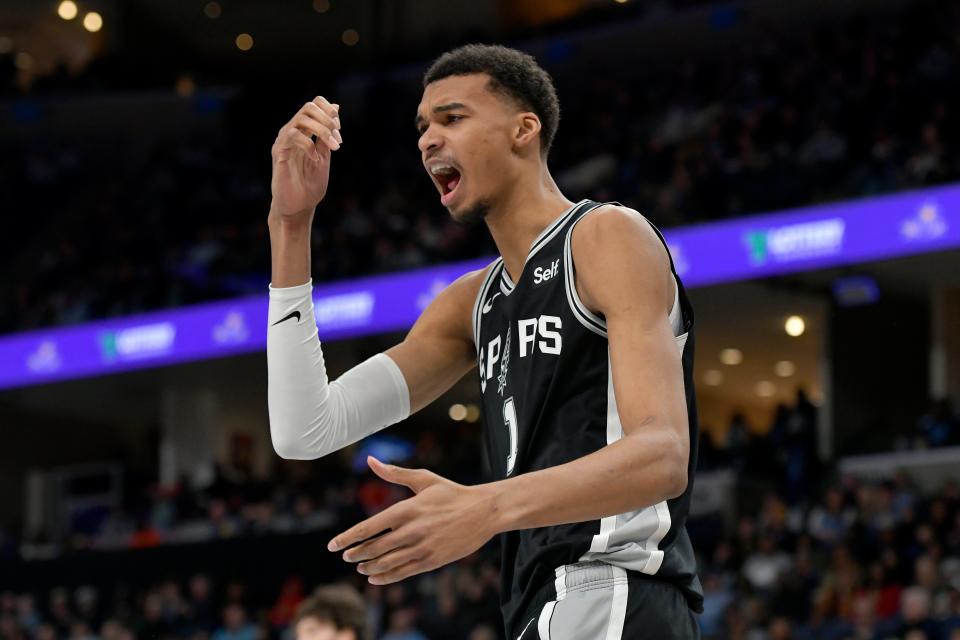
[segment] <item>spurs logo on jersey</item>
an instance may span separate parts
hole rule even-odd
[[[605,319],[584,306],[577,294],[570,238],[578,221],[601,204],[585,199],[564,213],[535,240],[515,283],[499,258],[487,270],[474,308],[473,323],[484,418],[484,438],[488,467],[496,479],[558,465],[583,457],[619,439],[623,434],[612,384]],[[591,521],[501,533],[503,610],[510,628],[522,628],[524,620],[516,620],[533,600],[551,600],[556,568],[583,560],[601,560],[676,583],[698,611],[703,594],[696,576],[693,551],[684,526],[693,478],[683,496],[642,509]],[[670,315],[682,364],[690,425],[691,470],[695,462],[698,431],[692,375],[693,359],[693,311],[671,259],[670,266],[677,284],[674,307]]]
[[[498,393],[502,396],[507,384],[507,377],[509,362],[511,339],[511,330],[508,329],[505,342],[504,353],[501,363],[500,374],[498,377]]]

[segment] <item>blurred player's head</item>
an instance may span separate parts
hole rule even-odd
[[[417,111],[417,128],[422,159],[441,195],[441,201],[455,219],[462,222],[472,222],[483,218],[499,197],[522,177],[537,176],[544,166],[559,122],[559,103],[552,79],[531,56],[516,50],[496,45],[467,45],[443,54],[433,63],[423,78],[424,93]]]
[[[359,593],[349,585],[332,585],[318,588],[314,593],[300,604],[293,620],[296,640],[371,640],[372,636],[367,625],[365,604]]]

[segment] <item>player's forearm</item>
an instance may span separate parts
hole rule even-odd
[[[300,222],[281,221],[272,211],[268,218],[268,226],[270,234],[272,263],[271,285],[278,288],[302,285],[311,279],[311,238],[312,216],[307,216]]]
[[[388,355],[379,354],[353,367],[333,382],[328,382],[322,349],[317,332],[312,296],[312,283],[282,288],[271,285],[269,289],[267,344],[268,387],[267,394],[271,438],[278,455],[292,459],[316,459],[338,450],[407,417],[410,411],[409,392],[402,372]]]
[[[589,455],[561,465],[516,476],[484,485],[490,495],[491,519],[496,532],[524,529],[587,521],[643,508],[680,495],[687,488],[687,448],[664,428],[644,437],[627,436]]]

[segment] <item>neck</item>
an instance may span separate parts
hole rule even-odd
[[[485,218],[488,228],[502,258],[508,274],[514,282],[518,281],[531,245],[536,237],[574,203],[568,200],[560,191],[544,163],[539,163],[528,172],[522,174],[505,189]]]

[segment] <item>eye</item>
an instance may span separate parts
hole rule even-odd
[[[454,114],[446,114],[446,123],[449,124],[461,120],[466,116]],[[422,137],[428,127],[420,125],[417,129],[417,133],[419,137]]]

